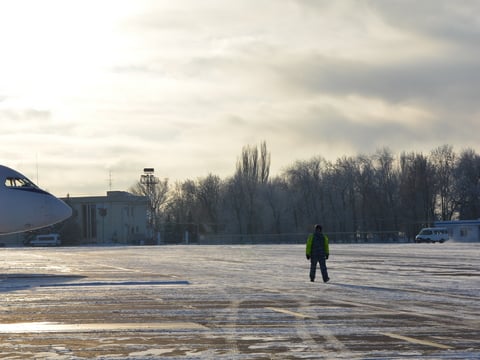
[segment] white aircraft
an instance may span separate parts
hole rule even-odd
[[[0,165],[0,235],[28,231],[52,225],[68,218],[72,215],[72,209],[62,201],[49,193],[41,189],[26,177],[18,172],[5,166]]]

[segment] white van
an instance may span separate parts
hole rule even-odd
[[[50,234],[36,235],[34,239],[32,239],[29,243],[30,246],[60,246],[61,244],[60,236],[61,235],[52,233],[53,234]]]
[[[447,228],[437,227],[433,227],[431,228],[423,228],[415,238],[415,243],[435,243],[437,242],[442,243],[449,239],[449,236]]]

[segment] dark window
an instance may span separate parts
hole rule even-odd
[[[83,204],[82,207],[82,234],[84,239],[89,240],[95,240],[97,236],[96,208],[96,204]]]

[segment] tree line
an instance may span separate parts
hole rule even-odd
[[[270,176],[271,155],[264,141],[259,146],[245,145],[237,161],[234,175],[223,179],[213,174],[193,180],[189,179],[171,184],[167,178],[158,181],[152,190],[139,182],[130,189],[132,193],[149,196],[153,220],[152,226],[172,242],[181,237],[187,229],[192,236],[228,234],[252,235],[304,233],[311,230],[314,223],[321,223],[329,233],[361,234],[374,233],[402,233],[411,239],[421,227],[431,225],[435,220],[474,219],[480,218],[480,157],[473,149],[466,149],[457,154],[450,145],[440,146],[429,153],[405,152],[395,155],[387,148],[380,149],[371,155],[345,156],[331,162],[319,155],[306,160],[300,160],[289,166],[276,176]]]

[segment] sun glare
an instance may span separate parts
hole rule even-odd
[[[0,14],[0,38],[3,44],[0,73],[2,80],[0,91],[3,95],[29,98],[34,99],[73,95],[78,93],[111,64],[118,55],[118,50],[120,46],[118,33],[120,29],[122,20],[130,13],[125,1],[86,1],[76,2],[54,1],[28,1],[26,2],[10,2],[2,7]]]

